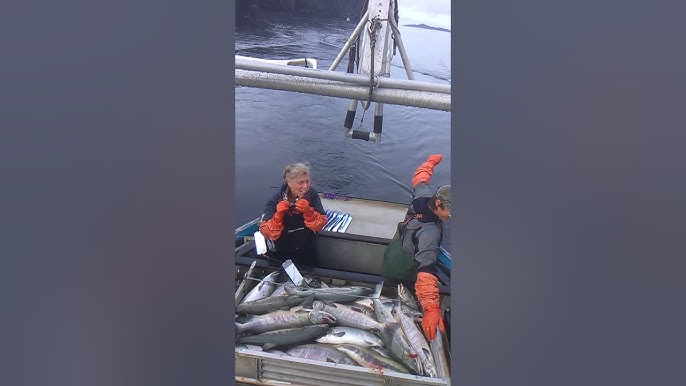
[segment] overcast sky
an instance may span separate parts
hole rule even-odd
[[[398,0],[399,22],[400,25],[411,24],[419,24],[423,23],[431,26],[451,29],[451,18],[450,16],[451,8],[450,0]]]

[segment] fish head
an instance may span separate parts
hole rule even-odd
[[[290,283],[286,283],[284,286],[284,288],[288,294],[294,295],[299,293],[298,292],[296,289],[294,284]]]
[[[410,291],[402,284],[398,284],[398,296],[402,301],[415,303],[414,302],[414,297]]]
[[[339,344],[334,346],[337,349],[349,355],[352,355],[356,353],[356,347],[348,344]]]
[[[372,288],[359,286],[353,286],[355,287],[350,287],[353,288],[356,292],[360,292],[363,296],[367,296],[371,294],[374,290]]]
[[[333,324],[337,321],[335,317],[329,313],[323,311],[311,310],[309,316],[309,320],[314,324]]]
[[[312,304],[312,309],[315,310],[322,310],[324,306],[323,302],[318,300],[314,300]]]
[[[351,353],[350,349],[348,347],[341,345],[336,345],[335,348],[340,351],[344,353],[349,354]]]
[[[365,313],[365,309],[361,307],[357,306],[353,304],[352,305],[348,305],[348,307],[352,310],[357,311],[355,312]]]
[[[431,363],[425,363],[421,364],[423,365],[424,372],[433,378],[438,378],[438,373],[436,367]]]
[[[398,317],[398,314],[402,312],[400,305],[396,304],[395,305],[394,304],[390,310],[391,315]]]

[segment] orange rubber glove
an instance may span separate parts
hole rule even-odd
[[[312,212],[314,212],[314,210],[306,199],[298,199],[295,204],[295,209],[302,213],[303,213],[304,217],[308,217],[312,215]]]
[[[261,223],[259,228],[260,232],[264,235],[266,239],[273,240],[277,240],[280,236],[284,228],[283,223],[283,219],[286,213],[290,208],[289,201],[283,200],[277,203],[276,207],[276,211],[272,217],[272,218],[267,221]]]
[[[418,167],[415,171],[413,176],[412,183],[413,188],[417,186],[419,183],[424,182],[428,183],[432,175],[434,167],[440,163],[442,159],[442,154],[434,154],[428,156],[427,160]]]
[[[415,287],[416,295],[423,309],[422,329],[429,341],[434,340],[436,333],[437,326],[441,332],[445,332],[445,327],[440,312],[440,297],[437,285],[438,281],[437,277],[427,272],[418,272]]]
[[[429,155],[428,159],[427,157],[427,162],[430,162],[434,164],[434,166],[438,165],[442,160],[442,155],[440,154],[432,154],[434,155]]]
[[[276,211],[273,217],[272,218],[276,221],[280,223],[282,223],[285,215],[288,211],[290,209],[290,205],[288,201],[284,200],[278,202],[276,206]]]
[[[321,231],[326,223],[327,219],[326,215],[317,212],[310,206],[309,202],[305,199],[299,199],[295,204],[295,209],[303,213],[303,217],[306,227],[315,232]]]

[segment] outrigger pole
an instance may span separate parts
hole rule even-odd
[[[350,99],[350,103],[344,123],[344,129],[347,137],[379,142],[381,133],[384,103],[447,111],[451,111],[451,85],[416,81],[413,76],[411,67],[394,16],[396,4],[394,0],[383,0],[379,2],[372,1],[368,2],[368,8],[348,40],[333,62],[328,71],[273,63],[273,61],[235,55],[235,78],[237,86],[244,86],[305,93]],[[360,101],[365,112],[372,102],[376,102],[373,132],[352,129],[356,110]],[[336,72],[337,67],[363,31],[361,47],[356,47],[361,56],[356,74]],[[390,79],[390,67],[395,44],[398,48],[408,80],[400,80]],[[389,40],[392,35],[394,43]]]

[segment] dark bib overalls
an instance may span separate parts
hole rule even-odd
[[[305,226],[303,215],[292,206],[284,217],[284,228],[280,237],[274,241],[275,249],[270,256],[282,261],[291,259],[294,264],[310,267],[314,267],[318,266],[318,257],[316,233]]]

